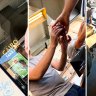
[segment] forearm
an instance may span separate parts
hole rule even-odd
[[[82,45],[84,43],[78,40],[75,42],[75,49],[79,49]]]
[[[86,25],[82,30],[81,34],[77,36],[79,37],[78,38],[76,42],[75,43],[75,47],[76,49],[80,48],[83,44],[85,40],[86,34],[85,36],[86,30]]]
[[[36,67],[32,69],[33,70],[28,72],[30,73],[29,76],[30,80],[37,80],[43,77],[43,76],[47,70],[50,64],[53,57],[55,51],[55,47],[51,45],[50,45],[48,49],[41,60],[40,61],[36,66]]]
[[[65,0],[64,3],[64,7],[62,13],[62,15],[66,16],[65,15],[69,17],[72,11],[76,5],[79,0]]]
[[[52,65],[52,67],[59,71],[63,71],[64,68],[66,64],[67,56],[67,50],[64,50],[64,52],[63,50],[60,58],[60,61],[53,61],[51,65]]]
[[[75,43],[75,48],[78,49],[82,46],[85,40],[85,37],[79,40],[79,38]]]
[[[64,51],[61,56],[60,62],[59,66],[58,66],[60,71],[63,71],[65,67],[67,58],[67,50],[66,52]]]

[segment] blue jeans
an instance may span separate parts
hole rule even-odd
[[[85,89],[82,88],[76,85],[73,85],[70,90],[69,90],[65,96],[85,96]]]

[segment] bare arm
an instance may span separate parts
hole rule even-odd
[[[76,42],[75,43],[75,47],[76,49],[80,48],[83,44],[85,40],[86,34],[86,26],[85,22],[82,22],[82,23],[79,30],[78,34],[78,38]]]
[[[45,54],[38,64],[37,64],[35,68],[30,68],[29,71],[29,79],[32,80],[39,80],[41,77],[42,79],[42,77],[45,73],[47,70],[49,66],[55,51],[55,47],[54,47],[50,45],[50,46]]]
[[[56,46],[57,46],[58,42],[58,38],[61,32],[62,28],[57,28],[59,27],[55,28],[57,27],[53,28],[53,31],[51,33],[51,42],[49,47],[45,54],[38,64],[33,68],[30,68],[29,71],[29,79],[32,80],[40,80],[43,76],[47,70],[50,64],[54,54]]]
[[[54,26],[59,22],[65,27],[66,31],[67,34],[69,27],[69,18],[72,11],[79,0],[65,0],[64,3],[64,7],[62,12],[56,20],[55,24],[52,26]]]
[[[69,17],[72,11],[76,5],[79,0],[65,0],[64,3],[64,7],[62,13],[61,13],[63,16],[66,15]]]
[[[59,71],[63,71],[65,67],[67,58],[67,50],[64,50],[64,52],[63,50],[60,58],[60,61],[54,61],[51,63],[52,67],[58,70]]]
[[[61,49],[61,56],[60,61],[58,61],[54,62],[54,61],[51,63],[53,67],[59,71],[63,71],[65,67],[67,58],[67,46],[69,41],[69,37],[68,39],[67,36],[64,35],[64,36],[60,38],[61,40],[60,39]]]

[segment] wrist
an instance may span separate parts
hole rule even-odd
[[[61,50],[62,52],[67,51],[67,45],[62,45],[61,43]]]
[[[78,41],[76,42],[75,43],[75,49],[79,49],[81,45]]]
[[[79,40],[79,38],[75,43],[75,48],[78,49],[82,46],[84,41],[83,40]]]
[[[56,44],[52,44],[52,42],[49,46],[50,48],[55,49],[57,45]]]
[[[65,49],[66,48],[62,49],[61,50],[62,55],[64,55],[64,57],[67,53],[67,48]]]
[[[61,51],[63,53],[67,53],[67,48],[62,48]]]
[[[62,51],[61,57],[64,58],[67,56],[67,50],[63,52]]]
[[[69,19],[70,15],[70,13],[65,11],[64,10],[61,14],[62,16],[68,19]]]

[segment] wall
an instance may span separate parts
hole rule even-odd
[[[9,5],[14,8],[15,8],[23,2],[27,0],[0,0],[0,11],[4,8]]]

